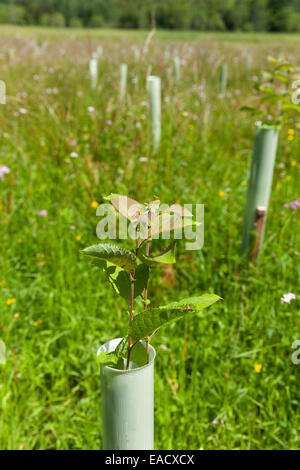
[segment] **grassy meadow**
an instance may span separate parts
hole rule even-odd
[[[299,433],[300,425],[300,366],[292,363],[292,342],[300,340],[299,281],[300,268],[299,211],[283,206],[299,197],[300,159],[300,115],[295,114],[281,128],[263,251],[259,265],[250,261],[238,279],[237,270],[254,136],[254,118],[238,110],[247,102],[255,76],[268,67],[267,56],[282,57],[299,66],[300,35],[213,34],[157,32],[145,51],[147,32],[59,30],[4,27],[0,28],[0,77],[7,85],[7,104],[0,106],[0,164],[11,170],[0,181],[0,338],[6,343],[7,355],[6,365],[0,365],[0,449],[100,449],[102,444],[100,377],[96,356],[97,348],[106,341],[123,335],[128,321],[127,302],[118,300],[102,275],[79,254],[80,249],[96,243],[96,208],[110,192],[125,194],[142,202],[158,197],[165,203],[205,203],[205,242],[201,251],[188,253],[179,242],[176,266],[155,268],[150,291],[151,305],[212,291],[223,298],[200,319],[197,315],[163,328],[152,340],[157,352],[155,368],[155,449],[300,449]],[[150,144],[149,102],[146,87],[146,75],[159,75],[162,80],[162,138],[160,151],[153,155]],[[91,87],[88,62],[100,44],[104,48],[99,60],[99,76],[97,89]],[[121,107],[119,97],[119,75],[122,61],[128,64],[127,103]],[[219,97],[219,73],[222,62],[228,63],[228,85],[226,97]],[[175,83],[172,60],[175,53],[182,59],[179,80]],[[281,303],[281,296],[290,291],[297,296],[290,304]]]

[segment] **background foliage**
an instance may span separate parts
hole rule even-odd
[[[98,27],[109,26],[125,28],[148,28],[155,22],[158,28],[177,29],[191,29],[207,31],[282,31],[294,32],[300,30],[300,0],[167,0],[37,0],[0,0],[0,23],[37,24],[61,27],[65,26],[78,27]]]

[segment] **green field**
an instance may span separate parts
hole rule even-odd
[[[153,344],[157,351],[155,378],[155,444],[157,449],[299,449],[300,366],[292,363],[292,342],[300,340],[299,279],[300,269],[299,212],[283,206],[299,197],[300,115],[294,114],[281,129],[263,252],[259,264],[250,261],[240,277],[236,277],[254,135],[254,118],[238,110],[247,102],[255,75],[269,67],[267,56],[282,57],[299,66],[300,35],[210,34],[159,31],[149,44],[148,52],[142,53],[148,31],[61,30],[2,26],[0,30],[0,78],[7,86],[7,105],[0,105],[0,163],[11,170],[0,181],[0,337],[7,346],[7,362],[0,366],[0,449],[97,449],[102,447],[100,378],[96,355],[97,348],[109,339],[123,335],[128,321],[126,302],[117,300],[103,276],[79,254],[79,250],[98,242],[95,231],[98,221],[93,204],[112,192],[128,195],[143,202],[158,196],[163,203],[205,203],[205,242],[201,252],[187,252],[179,242],[176,265],[166,269],[159,266],[154,270],[150,293],[153,305],[212,291],[224,299],[200,317],[194,316],[164,328],[154,337]],[[148,99],[145,77],[150,74],[162,77],[162,139],[160,152],[151,154]],[[97,90],[92,90],[89,72],[89,59],[100,44],[103,48]],[[128,95],[125,107],[119,105],[119,68],[121,61],[128,64]],[[223,99],[218,95],[220,65],[225,61],[228,65],[228,94]],[[180,81],[174,83],[172,59],[174,52],[183,59]],[[281,296],[289,291],[297,295],[291,304],[281,304]],[[247,55],[252,56],[252,65],[247,69]]]

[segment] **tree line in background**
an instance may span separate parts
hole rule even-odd
[[[300,0],[0,0],[0,23],[27,24],[35,24],[58,27],[95,27],[141,28],[145,29],[155,25],[159,28],[174,29],[189,29],[205,31],[280,31],[295,32],[300,31]]]

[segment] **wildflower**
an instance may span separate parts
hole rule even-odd
[[[107,120],[106,123],[109,127],[110,126],[112,125],[112,121],[111,120]]]
[[[24,115],[28,113],[28,110],[24,108],[20,108],[19,111],[19,113]]]
[[[47,210],[42,210],[38,212],[37,215],[41,217],[46,217],[48,214]]]
[[[11,299],[7,299],[6,304],[9,305],[10,305],[16,302],[16,299],[14,298],[9,298]]]
[[[225,192],[223,191],[219,191],[219,197],[222,198],[225,196]]]
[[[292,180],[291,179],[291,176],[289,175],[288,175],[284,178],[288,181]]]
[[[88,112],[91,114],[95,112],[95,108],[93,106],[89,106],[88,108]]]
[[[74,158],[78,158],[78,153],[75,152],[71,152],[70,157]]]
[[[5,165],[1,165],[0,168],[0,180],[3,180],[5,174],[9,174],[10,173],[10,169],[6,166]]]
[[[99,204],[98,203],[97,201],[92,201],[91,204],[92,209],[93,208],[97,208]]]
[[[300,208],[300,198],[299,198],[295,200],[290,203],[286,203],[284,204],[284,208],[290,208],[291,210],[295,210],[299,208]]]
[[[146,157],[141,157],[139,160],[139,162],[144,163],[148,162],[148,158]]]
[[[81,240],[81,236],[79,235],[77,235],[76,238],[77,241],[80,241]]]
[[[76,230],[76,227],[73,225],[72,224],[69,228],[70,231],[72,231]]]
[[[42,321],[41,319],[38,320],[33,322],[33,325],[36,327],[43,322]]]
[[[14,319],[18,319],[20,316],[20,312],[18,312],[14,314]]]
[[[261,373],[262,368],[262,364],[254,364],[254,371],[257,373]]]
[[[290,135],[294,135],[295,134],[295,130],[293,129],[288,129],[288,134]]]
[[[293,167],[297,166],[297,162],[296,161],[292,161],[291,163],[291,167],[292,165]]]
[[[300,207],[300,198],[296,200],[295,200],[290,203],[290,208],[293,210],[295,210]]]
[[[216,419],[215,419],[211,422],[215,425],[218,424],[218,420]]]
[[[296,299],[296,298],[295,294],[291,293],[286,293],[288,294],[283,294],[282,298],[281,299],[281,303],[289,303],[292,301],[290,300]]]
[[[289,141],[293,141],[294,140],[294,136],[293,135],[289,135],[288,138]]]

